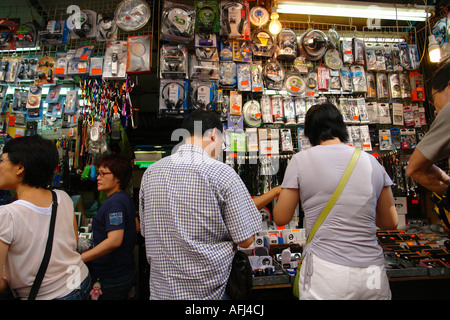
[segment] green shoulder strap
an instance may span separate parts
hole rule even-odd
[[[349,178],[350,177],[359,157],[362,150],[356,148],[343,176],[332,196],[329,201],[325,207],[322,211],[315,223],[308,237],[307,244],[311,241],[314,235],[329,213],[335,204],[344,188]]]

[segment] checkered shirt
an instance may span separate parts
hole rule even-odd
[[[230,271],[233,254],[233,244],[246,240],[261,230],[261,216],[241,179],[231,167],[210,157],[202,148],[192,145],[181,145],[175,154],[158,161],[146,170],[142,179],[139,199],[141,232],[145,239],[146,254],[150,267],[150,299],[164,300],[169,299],[219,299],[223,296]]]

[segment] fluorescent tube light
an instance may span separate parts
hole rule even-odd
[[[283,1],[278,3],[278,13],[293,14],[318,15],[325,16],[336,16],[357,18],[380,19],[395,20],[418,21],[425,21],[430,14],[427,10],[435,7],[429,6],[409,6],[397,4],[377,3],[373,3],[369,4],[364,2],[353,1],[325,2],[318,1],[312,2],[305,2]]]

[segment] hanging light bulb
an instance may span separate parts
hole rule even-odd
[[[431,62],[436,63],[440,62],[441,58],[441,53],[439,45],[436,40],[434,35],[430,35],[428,38],[429,40],[429,44],[428,49],[429,57]]]
[[[276,7],[273,7],[271,12],[271,16],[270,17],[271,21],[269,25],[269,30],[271,34],[275,35],[279,34],[282,28],[282,26],[278,19],[279,17],[279,13],[278,15]]]

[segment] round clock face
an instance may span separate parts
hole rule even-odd
[[[151,13],[149,5],[145,1],[139,0],[125,0],[120,3],[116,9],[115,15],[115,19],[118,26],[122,29],[128,31],[132,31],[137,30],[141,28],[147,23],[150,18]]]

